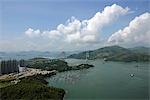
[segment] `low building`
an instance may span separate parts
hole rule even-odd
[[[22,67],[19,65],[18,64],[19,72],[23,72],[27,70],[27,68],[26,67]]]
[[[20,60],[18,65],[19,71],[19,72],[23,72],[27,70],[26,65],[27,67],[26,62],[25,60]]]

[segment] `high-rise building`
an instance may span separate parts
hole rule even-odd
[[[19,69],[17,65],[18,65],[18,62],[15,60],[6,60],[8,61],[2,60],[0,63],[0,74],[7,74],[15,72],[19,72]]]

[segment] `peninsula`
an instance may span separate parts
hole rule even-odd
[[[27,66],[26,70],[23,71],[18,73],[17,72],[8,74],[1,75],[0,78],[0,83],[1,87],[0,88],[1,94],[1,98],[2,100],[9,99],[49,99],[58,100],[62,100],[65,94],[65,90],[58,88],[46,86],[48,82],[44,79],[47,77],[51,77],[51,76],[56,74],[59,72],[67,71],[71,70],[75,70],[86,69],[95,66],[87,64],[82,64],[74,66],[68,66],[68,63],[63,60],[56,59],[40,58],[34,58],[26,61],[26,66]],[[9,67],[8,69],[10,69]]]

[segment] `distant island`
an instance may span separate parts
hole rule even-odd
[[[102,59],[106,61],[117,61],[130,62],[134,61],[141,62],[150,61],[150,48],[146,47],[141,47],[129,48],[125,48],[118,46],[114,45],[116,46],[110,46],[101,48],[94,50],[86,51],[75,54],[73,54],[67,57],[68,58],[82,59],[86,59],[86,55],[88,52],[89,57],[87,58],[91,60],[98,59]]]

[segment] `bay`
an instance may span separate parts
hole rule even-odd
[[[89,61],[74,59],[66,59],[69,65],[75,65],[83,63],[93,64],[95,67],[83,70],[69,71],[59,73],[52,77],[45,79],[49,82],[49,86],[55,86],[53,87],[63,88],[66,92],[64,100],[75,100],[73,99],[82,100],[94,100],[92,99],[101,100],[148,100],[149,94],[149,89],[148,91],[149,85],[149,73],[150,69],[149,63],[125,62],[105,62],[101,60],[87,60]],[[133,78],[130,74],[134,74]]]

